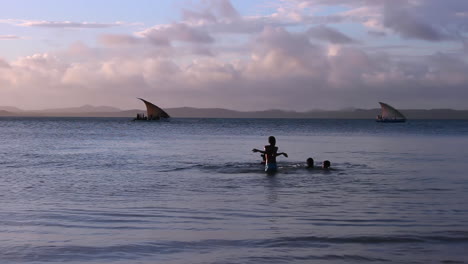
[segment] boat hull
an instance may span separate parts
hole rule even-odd
[[[131,121],[147,121],[145,122],[159,121],[163,122],[166,121],[166,122],[170,120],[170,118],[166,118],[152,119],[145,119],[139,118],[135,118]]]
[[[383,123],[403,123],[407,121],[404,119],[376,119],[376,122]]]

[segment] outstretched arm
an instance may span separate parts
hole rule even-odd
[[[252,149],[252,152],[256,153],[254,152],[259,152],[263,154],[267,153],[266,152],[258,149],[253,148],[255,149]]]
[[[277,153],[276,156],[278,156],[282,155],[286,157],[288,157],[287,153],[283,152],[279,153]]]

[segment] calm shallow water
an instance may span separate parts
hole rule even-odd
[[[468,121],[413,121],[403,124],[382,124],[367,120],[187,119],[174,119],[169,122],[131,122],[127,119],[71,118],[0,118],[0,253],[1,263],[340,263],[386,262],[391,263],[468,263],[468,164]],[[262,148],[270,135],[276,135],[280,151],[288,152],[289,158],[279,157],[279,172],[272,177],[263,173],[259,155],[251,152],[252,147]],[[335,171],[306,170],[303,166],[309,155],[318,162],[330,159]]]

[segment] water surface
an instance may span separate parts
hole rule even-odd
[[[468,121],[423,121],[413,120],[403,124],[383,124],[367,120],[229,119],[173,119],[168,122],[132,122],[124,118],[0,118],[0,256],[3,263],[334,263],[461,263],[468,262],[468,183],[466,158],[468,154]],[[275,135],[280,151],[288,152],[289,158],[279,157],[279,173],[270,177],[263,172],[259,155],[251,152],[252,148],[262,148],[270,135]],[[333,171],[309,170],[304,168],[306,157],[313,157],[317,164],[326,159],[332,162]]]

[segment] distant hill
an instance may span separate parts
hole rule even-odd
[[[2,110],[10,112],[21,112],[24,111],[19,108],[11,106],[0,106],[0,110]]]
[[[15,114],[11,112],[4,110],[0,110],[0,116],[15,116]]]
[[[84,105],[79,107],[65,108],[47,109],[38,111],[36,112],[47,113],[103,113],[114,112],[118,112],[123,111],[120,109],[115,107],[105,106],[100,106]]]
[[[169,114],[174,117],[188,117],[223,118],[308,118],[325,119],[329,118],[338,119],[375,119],[376,115],[380,113],[380,109],[359,109],[345,110],[329,111],[317,110],[305,112],[288,111],[280,110],[271,110],[259,111],[243,112],[224,109],[211,108],[201,109],[184,107],[186,108],[170,108],[166,109]],[[435,109],[429,110],[418,110],[413,109],[409,110],[400,110],[408,119],[468,119],[468,110]]]
[[[275,109],[271,110],[245,112],[219,108],[203,108],[181,107],[179,108],[166,108],[165,110],[173,117],[198,118],[292,118],[343,119],[374,119],[376,115],[380,113],[380,109],[349,109],[332,111],[316,110],[304,112],[288,111]],[[83,105],[85,106],[70,108],[50,109],[31,111],[25,111],[15,107],[0,107],[0,116],[25,116],[82,117],[124,117],[131,118],[135,117],[137,113],[145,113],[147,110],[140,109],[122,110],[114,107],[106,106],[99,106]],[[401,111],[409,120],[414,119],[468,119],[468,110],[436,109],[425,110],[423,109],[402,109]],[[11,111],[4,110],[5,108],[15,110]]]

